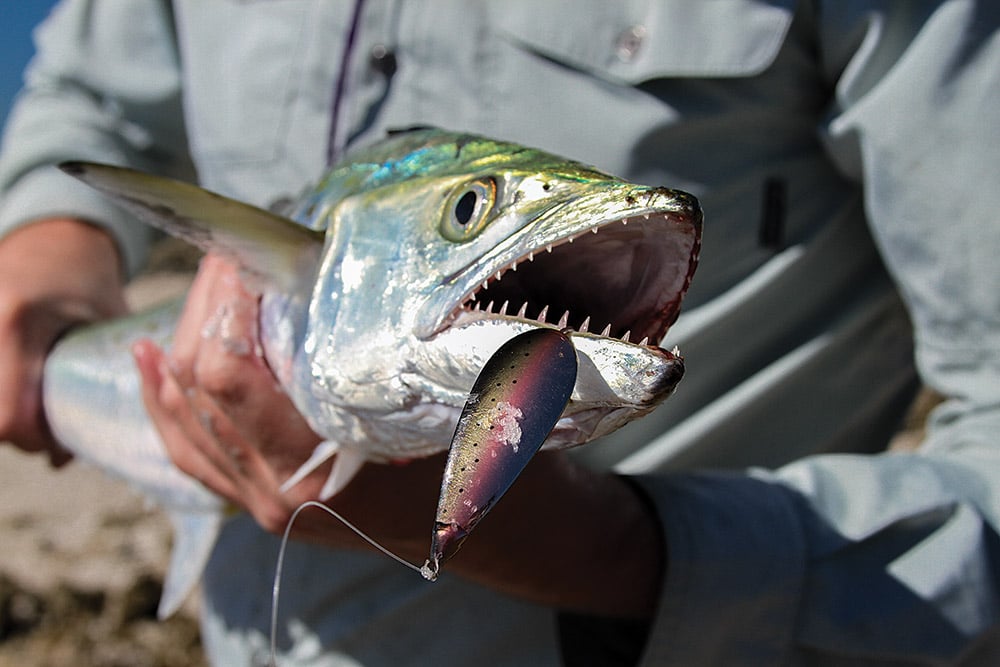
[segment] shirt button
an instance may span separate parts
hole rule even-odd
[[[616,55],[621,62],[629,62],[634,58],[641,46],[646,35],[646,28],[642,25],[635,25],[626,29],[619,34],[616,41],[615,48]]]
[[[397,59],[394,53],[382,44],[377,44],[371,48],[369,60],[371,67],[376,71],[382,74],[387,78],[391,78],[395,73],[398,66]]]

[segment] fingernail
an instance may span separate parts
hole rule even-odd
[[[150,364],[150,354],[147,346],[144,341],[140,340],[132,344],[130,350],[136,365],[143,374]]]
[[[159,369],[160,364],[156,363],[156,347],[149,341],[144,339],[136,342],[131,346],[130,350],[141,378],[146,384],[158,384],[162,375]]]

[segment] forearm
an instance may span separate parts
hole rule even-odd
[[[543,605],[594,615],[639,618],[651,616],[658,602],[666,556],[658,520],[638,490],[617,476],[582,469],[561,453],[544,452],[535,457],[516,482],[477,527],[452,559],[444,563],[442,576],[460,576],[506,594]],[[330,501],[331,506],[389,548],[418,565],[428,558],[435,505],[444,465],[443,455],[399,465],[367,465],[347,488]],[[368,548],[334,521],[318,512],[305,512],[296,523],[296,537],[337,548]]]
[[[0,240],[0,398],[0,439],[6,439],[29,451],[48,449],[57,463],[62,457],[47,430],[41,404],[41,379],[43,364],[51,346],[60,334],[75,324],[108,318],[126,311],[122,288],[123,274],[121,260],[114,242],[105,232],[84,222],[67,219],[52,219],[21,227]]]
[[[602,616],[641,618],[652,616],[657,603],[667,555],[657,519],[637,490],[617,476],[583,469],[561,454],[542,454],[537,457],[445,569],[494,589],[551,607]]]
[[[56,303],[64,300],[69,308],[80,308],[79,318],[84,320],[99,319],[119,314],[125,310],[121,296],[125,275],[121,254],[113,237],[103,229],[86,221],[67,217],[57,217],[38,221],[14,230],[0,240],[0,257],[9,292],[12,283],[21,288],[19,291],[34,298]]]

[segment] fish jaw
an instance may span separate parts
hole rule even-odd
[[[639,345],[593,334],[569,332],[579,359],[579,371],[569,404],[544,445],[546,449],[570,447],[585,443],[612,432],[649,412],[669,397],[683,377],[684,361],[676,351],[668,351],[653,345]],[[409,386],[423,386],[425,394],[436,396],[443,402],[464,401],[469,389],[485,362],[503,343],[517,335],[542,327],[537,321],[505,320],[485,317],[474,322],[450,330],[447,336],[439,336],[422,345],[419,354],[427,359],[414,362],[415,372],[405,378]]]
[[[534,327],[568,329],[581,361],[577,381],[568,407],[546,443],[546,448],[578,445],[609,433],[650,411],[671,395],[685,372],[681,355],[658,346],[678,315],[682,299],[696,267],[700,245],[701,213],[693,197],[673,190],[637,186],[610,180],[583,184],[583,194],[551,208],[468,267],[465,272],[442,282],[425,312],[449,313],[443,320],[418,331],[423,355],[431,357],[422,368],[445,371],[422,378],[444,393],[469,387],[484,364],[505,341]]]
[[[421,457],[445,448],[453,426],[481,367],[506,340],[533,327],[568,328],[580,354],[580,376],[566,412],[546,446],[570,446],[601,436],[652,409],[670,395],[683,374],[683,360],[658,345],[676,315],[696,265],[700,243],[701,213],[694,198],[678,191],[633,185],[570,163],[548,171],[531,170],[529,165],[492,162],[468,173],[414,177],[346,197],[335,206],[316,207],[328,211],[327,232],[325,256],[313,294],[300,366],[310,371],[292,386],[310,386],[297,403],[319,432],[367,451],[375,460]],[[494,199],[478,234],[466,239],[447,238],[442,230],[463,196],[479,187]]]

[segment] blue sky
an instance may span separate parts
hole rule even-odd
[[[21,72],[33,53],[31,34],[32,28],[47,15],[56,0],[0,0],[0,113],[0,117],[4,122],[14,96],[21,85]]]

